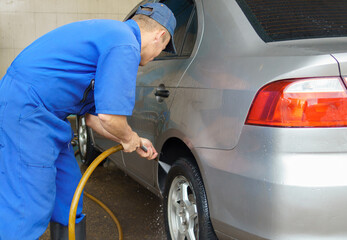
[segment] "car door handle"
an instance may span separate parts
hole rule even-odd
[[[164,98],[168,98],[170,94],[169,90],[164,89],[160,89],[158,88],[154,94],[155,96]]]

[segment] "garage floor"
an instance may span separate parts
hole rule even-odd
[[[119,220],[122,227],[125,240],[166,240],[166,235],[163,220],[163,208],[161,199],[156,196],[126,175],[122,171],[115,167],[113,163],[109,162],[99,167],[95,170],[86,184],[85,191],[94,196],[106,204]],[[111,240],[118,239],[118,233],[115,225],[107,213],[95,203],[88,198],[84,196],[84,212],[87,216],[87,240]],[[50,240],[49,227],[44,235],[39,240]],[[86,166],[81,166],[82,173],[86,170]]]

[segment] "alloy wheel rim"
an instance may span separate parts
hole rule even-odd
[[[79,127],[79,143],[80,153],[83,158],[86,156],[87,148],[87,128],[85,123],[85,119],[83,117],[81,120],[81,123]]]
[[[177,176],[172,182],[169,192],[168,199],[168,219],[170,232],[172,240],[193,240],[198,239],[199,228],[198,225],[198,215],[196,203],[196,197],[192,187],[188,180],[183,176]]]

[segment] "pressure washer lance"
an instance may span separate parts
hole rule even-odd
[[[165,172],[168,173],[171,168],[171,165],[168,164],[164,162],[159,160],[159,158],[156,160]]]
[[[166,173],[168,173],[171,167],[172,166],[164,162],[159,160],[159,158],[156,159],[156,160],[158,163],[163,169]],[[141,145],[141,149],[146,152],[147,152],[147,148],[145,146]]]
[[[110,155],[117,152],[124,149],[123,148],[123,147],[120,143],[119,145],[112,147],[108,149],[102,153],[92,162],[83,175],[77,187],[72,200],[70,208],[69,217],[69,222],[68,226],[69,234],[69,240],[75,240],[75,224],[77,208],[78,203],[83,190],[85,185],[91,174],[100,163],[106,158]],[[171,166],[161,161],[157,160],[160,165],[164,170],[164,171],[168,173],[168,172],[171,167]],[[119,240],[123,240],[123,235],[122,231],[119,231]],[[142,145],[141,144],[141,149],[146,152],[148,151],[146,147]]]

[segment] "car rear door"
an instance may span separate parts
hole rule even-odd
[[[177,22],[174,38],[177,51],[177,55],[164,52],[153,61],[149,63],[144,67],[139,68],[137,83],[135,108],[132,116],[127,119],[133,130],[140,136],[149,139],[155,146],[157,138],[162,130],[165,126],[166,119],[170,117],[169,110],[174,97],[175,89],[192,60],[196,50],[195,45],[198,26],[198,20],[195,1],[191,0],[167,0],[165,1],[160,1],[164,3],[174,12]],[[128,173],[139,180],[140,182],[144,182],[148,185],[154,186],[154,169],[156,162],[140,158],[136,153],[125,154],[125,162]]]

